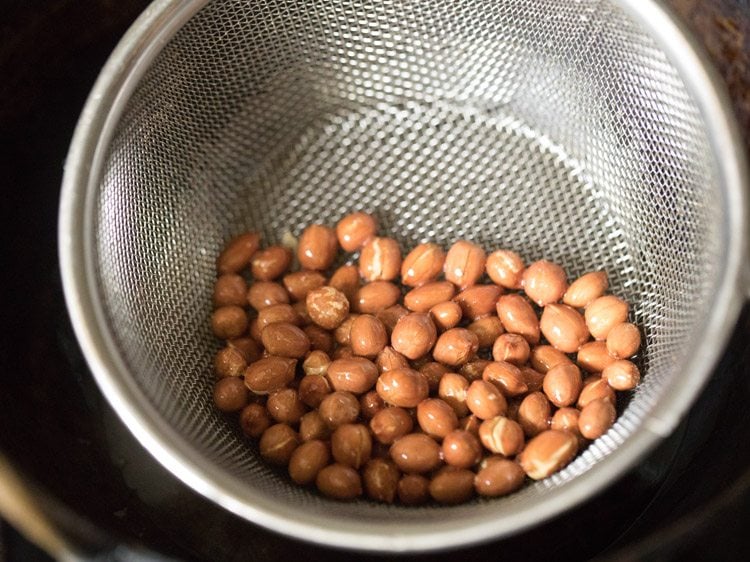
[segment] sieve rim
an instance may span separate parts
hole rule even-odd
[[[360,524],[334,517],[310,517],[299,511],[292,513],[244,488],[238,479],[218,473],[208,461],[194,454],[190,444],[165,422],[128,375],[126,365],[117,352],[96,289],[90,219],[104,152],[115,124],[136,83],[169,38],[209,0],[156,0],[143,12],[117,46],[99,76],[80,117],[65,165],[58,222],[59,256],[65,298],[76,336],[97,384],[122,421],[152,456],[192,489],[239,516],[282,534],[330,546],[361,550],[390,552],[427,551],[459,547],[512,534],[554,517],[600,491],[624,473],[675,428],[705,383],[736,321],[743,298],[742,269],[747,250],[747,228],[742,219],[747,215],[747,170],[739,136],[724,87],[705,55],[681,22],[658,0],[613,0],[649,32],[677,68],[705,120],[726,195],[725,254],[720,258],[723,269],[712,304],[712,314],[705,319],[702,332],[708,335],[694,345],[686,384],[660,397],[642,427],[611,454],[566,485],[546,493],[544,502],[534,502],[502,522],[471,517],[445,524],[403,526]]]

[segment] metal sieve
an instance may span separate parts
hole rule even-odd
[[[673,430],[707,379],[738,314],[743,295],[747,236],[744,156],[720,86],[691,40],[661,3],[648,0],[432,0],[428,2],[347,0],[158,0],[135,23],[105,66],[81,117],[66,165],[60,216],[60,253],[66,299],[81,345],[102,391],[140,442],[176,476],[203,495],[248,520],[295,537],[336,546],[387,552],[446,548],[504,536],[556,515],[600,491]],[[544,257],[562,263],[571,277],[599,267],[610,272],[612,291],[632,303],[632,319],[644,328],[643,382],[624,404],[617,424],[563,471],[503,499],[481,500],[455,507],[404,508],[368,502],[338,503],[292,484],[283,473],[268,467],[230,421],[212,406],[212,356],[218,347],[209,327],[215,258],[227,239],[246,229],[260,229],[268,242],[278,242],[313,222],[331,223],[358,208],[375,213],[387,235],[395,236],[406,250],[421,241],[473,240],[488,249],[511,248],[530,261]]]

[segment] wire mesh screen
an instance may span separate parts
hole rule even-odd
[[[133,93],[109,148],[97,202],[94,234],[101,296],[119,349],[134,379],[160,415],[222,473],[228,473],[256,492],[315,515],[378,522],[440,521],[484,513],[501,516],[588,471],[600,458],[612,454],[649,416],[655,399],[680,382],[687,350],[700,329],[719,273],[723,197],[701,117],[674,67],[651,39],[611,2],[599,0],[433,0],[429,2],[363,1],[234,0],[210,2],[168,42]],[[398,238],[403,250],[430,239],[447,245],[458,237],[473,240],[489,250],[509,247],[530,261],[544,257],[562,263],[571,278],[595,268],[609,271],[613,291],[633,304],[632,319],[645,329],[644,379],[614,427],[562,472],[509,497],[448,508],[402,508],[361,501],[340,505],[290,483],[283,474],[267,467],[229,419],[215,411],[212,402],[212,358],[217,346],[209,325],[216,256],[226,240],[245,229],[259,229],[270,244],[314,221],[332,224],[348,212],[362,209],[376,214],[386,234]]]

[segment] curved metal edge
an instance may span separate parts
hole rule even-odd
[[[248,490],[238,479],[226,478],[216,479],[215,469],[208,462],[192,457],[190,444],[164,423],[137,387],[124,377],[112,377],[111,372],[125,373],[126,368],[112,352],[96,300],[91,271],[81,259],[87,250],[83,228],[87,193],[79,186],[89,184],[95,168],[94,157],[113,109],[123,101],[122,87],[139,66],[146,66],[175,31],[209,0],[156,0],[136,21],[110,57],[90,95],[76,129],[65,168],[59,216],[59,248],[61,272],[66,301],[76,334],[98,385],[124,423],[146,449],[173,474],[197,492],[243,518],[289,536],[334,547],[383,552],[431,551],[458,547],[507,536],[554,517],[612,483],[674,429],[704,384],[722,348],[714,343],[726,340],[739,312],[742,291],[740,273],[742,259],[746,254],[746,228],[741,219],[747,208],[745,189],[747,173],[738,133],[730,117],[731,110],[721,84],[706,57],[674,15],[659,2],[642,0],[619,0],[624,9],[655,36],[680,72],[710,127],[711,141],[720,160],[721,173],[728,187],[727,214],[734,238],[728,240],[726,272],[714,300],[713,314],[706,321],[707,332],[715,337],[699,343],[693,354],[696,375],[676,392],[660,399],[654,410],[664,412],[618,448],[618,455],[607,457],[561,489],[549,491],[547,503],[517,512],[512,528],[498,529],[497,521],[471,518],[408,532],[393,526],[362,534],[354,521],[350,526],[337,519],[323,517],[312,521],[295,513],[284,512],[266,498],[254,498],[255,506],[236,498],[248,497]],[[327,519],[336,526],[322,524]]]

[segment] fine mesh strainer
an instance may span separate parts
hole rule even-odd
[[[245,518],[289,535],[338,546],[391,551],[444,548],[510,534],[566,510],[606,486],[673,429],[704,383],[738,313],[746,247],[744,165],[739,141],[711,71],[671,15],[658,2],[614,0],[340,0],[157,0],[127,34],[104,69],[82,115],[67,162],[61,208],[60,247],[66,298],[80,341],[100,387],[131,430],[158,460],[195,490]],[[610,272],[612,291],[632,303],[632,317],[645,330],[644,381],[628,400],[615,426],[563,471],[506,498],[451,507],[404,508],[361,501],[339,504],[291,484],[283,474],[265,465],[231,422],[212,408],[212,355],[218,347],[209,327],[215,258],[227,239],[248,228],[261,230],[267,242],[278,242],[313,222],[331,223],[358,208],[375,213],[385,233],[397,237],[405,250],[422,241],[474,240],[488,249],[511,247],[529,260],[545,257],[563,264],[571,277],[599,267]]]

